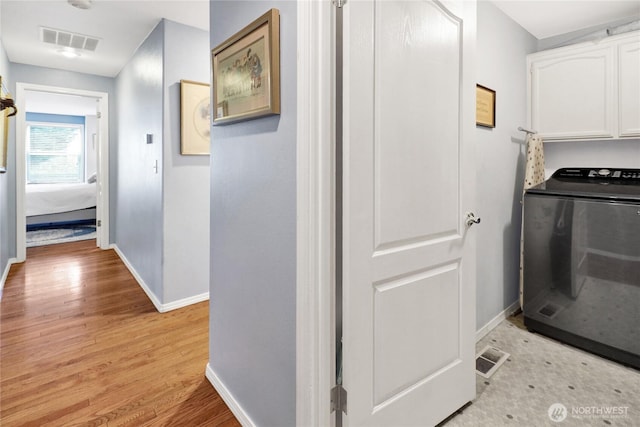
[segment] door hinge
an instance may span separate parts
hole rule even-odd
[[[331,390],[330,402],[331,404],[331,412],[340,411],[347,414],[347,391],[340,385],[335,385]]]
[[[347,0],[332,0],[332,3],[339,8],[342,8],[347,2]]]
[[[97,227],[99,227],[101,226],[101,220],[97,220],[97,225],[96,223]]]
[[[99,120],[101,117],[101,112],[97,112],[97,113],[96,115]]]

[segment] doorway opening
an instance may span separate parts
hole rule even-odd
[[[16,122],[16,253],[18,262],[26,260],[27,230],[34,227],[45,228],[35,239],[45,240],[61,233],[68,235],[68,240],[75,240],[80,235],[87,233],[87,225],[95,224],[96,245],[102,249],[109,249],[109,174],[108,93],[21,83],[16,84],[19,113]],[[50,229],[65,230],[47,234],[46,226]]]

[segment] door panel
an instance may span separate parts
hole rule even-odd
[[[376,211],[376,248],[384,248],[398,243],[419,241],[444,232],[450,233],[458,230],[455,215],[459,196],[457,176],[448,172],[457,170],[459,129],[460,41],[461,22],[435,3],[420,1],[416,2],[376,2],[374,71],[375,79],[374,104],[376,187],[375,195]],[[445,197],[440,210],[433,212],[432,203],[435,197]],[[429,144],[429,140],[438,140],[439,144]],[[422,220],[428,216],[431,221]]]
[[[475,264],[473,231],[465,227],[465,212],[473,206],[474,161],[468,140],[474,130],[475,80],[470,72],[475,33],[475,3],[466,1],[445,4],[431,1],[364,1],[348,3],[344,9],[344,26],[343,245],[343,383],[349,395],[347,425],[357,426],[394,425],[435,425],[474,397],[475,391]]]
[[[450,283],[459,283],[457,264],[451,264],[406,278],[376,285],[374,296],[374,409],[380,406],[426,381],[440,370],[453,363],[460,357],[459,346],[457,339],[459,324],[459,287],[450,285]],[[430,298],[435,291],[442,298],[435,300]],[[441,328],[432,328],[439,323]]]

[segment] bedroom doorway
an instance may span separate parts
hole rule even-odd
[[[95,216],[96,232],[96,245],[102,249],[109,249],[109,146],[108,93],[23,83],[16,83],[16,96],[19,112],[16,118],[16,175],[16,257],[19,262],[26,260],[27,234],[27,223],[48,221],[69,223],[91,221]],[[63,180],[76,183],[54,189],[60,192],[55,204],[60,206],[48,206],[43,210],[32,207],[32,200],[44,200],[46,205],[53,194],[29,194],[29,203],[27,203],[27,181],[34,181],[35,170],[32,165],[42,159],[52,159],[52,155],[39,157],[28,150],[27,135],[32,131],[34,122],[46,122],[37,129],[42,133],[54,126],[47,127],[46,120],[56,116],[61,117],[64,122],[82,118],[82,129],[91,129],[83,135],[86,141],[81,150],[73,150],[73,156],[77,157],[77,168],[70,168],[70,175],[65,175]],[[57,129],[69,134],[80,131],[73,128],[78,124],[69,124]],[[59,175],[64,167],[56,164],[54,169]],[[93,200],[90,194],[96,194]]]

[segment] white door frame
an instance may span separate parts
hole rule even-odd
[[[296,425],[320,427],[333,425],[334,416],[330,410],[330,389],[335,383],[335,369],[334,278],[335,241],[334,236],[334,208],[335,190],[334,185],[335,97],[335,9],[330,1],[298,0],[297,5],[297,39],[298,43],[297,80],[297,275],[296,330]]]
[[[26,188],[26,167],[25,158],[26,154],[25,139],[26,124],[25,91],[36,91],[96,98],[101,115],[98,132],[99,149],[98,154],[99,161],[98,170],[99,170],[97,186],[98,190],[97,211],[97,220],[101,220],[101,226],[97,228],[97,242],[101,249],[109,249],[109,134],[108,93],[43,85],[17,82],[16,87],[16,98],[18,110],[16,117],[16,248],[16,262],[23,262],[26,258],[26,212],[24,199]]]

